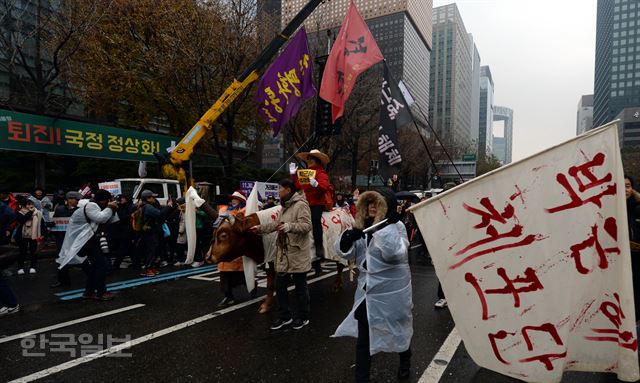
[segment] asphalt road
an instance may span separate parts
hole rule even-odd
[[[329,337],[349,311],[353,302],[354,284],[346,281],[344,290],[337,293],[331,291],[335,270],[328,264],[320,278],[309,277],[312,307],[311,324],[301,330],[269,331],[275,312],[261,316],[257,310],[265,290],[260,287],[258,297],[252,300],[244,288],[236,289],[239,304],[222,310],[215,307],[222,297],[213,266],[198,269],[169,267],[152,279],[141,278],[131,270],[118,270],[107,279],[118,296],[111,302],[84,301],[76,297],[84,282],[84,276],[80,269],[72,271],[73,286],[62,290],[48,288],[55,279],[55,270],[51,259],[41,260],[38,275],[14,276],[8,278],[18,296],[23,309],[20,313],[0,318],[0,381],[85,382],[338,382],[353,382],[355,355],[355,339]],[[462,343],[450,342],[454,325],[448,310],[434,310],[437,282],[433,268],[417,249],[411,258],[414,298],[414,332],[411,382],[517,382],[512,379],[478,367],[467,354]],[[395,382],[398,362],[397,354],[374,355],[371,377],[373,382]],[[563,382],[616,382],[615,376],[607,374],[566,373]],[[89,347],[102,344],[104,350]],[[28,337],[26,332],[37,333]]]

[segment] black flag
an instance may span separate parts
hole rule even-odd
[[[379,169],[379,174],[386,184],[394,174],[399,174],[402,158],[398,142],[398,136],[397,132],[398,128],[411,122],[412,119],[407,106],[398,85],[393,78],[385,61],[384,64],[384,75],[382,84],[381,95],[380,123],[379,128],[378,149],[380,154]]]

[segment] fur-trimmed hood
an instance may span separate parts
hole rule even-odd
[[[374,225],[384,219],[387,213],[388,208],[385,200],[382,195],[375,191],[368,191],[360,194],[356,206],[355,228],[364,229],[365,221],[368,215],[368,207],[370,203],[375,203],[377,209],[376,216],[374,220]]]
[[[377,208],[376,216],[373,223],[374,224],[378,223],[387,218],[391,224],[397,222],[399,218],[397,211],[397,200],[394,193],[389,189],[382,189],[378,191],[367,191],[359,196],[356,206],[356,217],[355,227],[358,228],[363,229],[368,215],[368,205],[371,203],[375,203]]]

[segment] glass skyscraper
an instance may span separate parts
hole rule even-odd
[[[479,110],[473,107],[473,71],[474,49],[459,12],[456,3],[434,8],[433,13],[433,42],[434,46],[431,59],[431,67],[429,117],[434,127],[445,142],[468,146],[476,139],[472,136],[472,112]]]
[[[598,0],[597,19],[594,96],[593,127],[597,127],[614,119],[624,108],[640,106],[640,0]]]

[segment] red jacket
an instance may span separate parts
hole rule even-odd
[[[322,166],[313,166],[308,168],[316,171],[316,176],[315,178],[318,183],[318,187],[314,187],[310,184],[306,184],[304,185],[300,184],[296,173],[292,176],[295,183],[297,188],[303,190],[307,199],[309,206],[324,206],[326,203],[326,198],[325,196],[330,184],[328,175]]]

